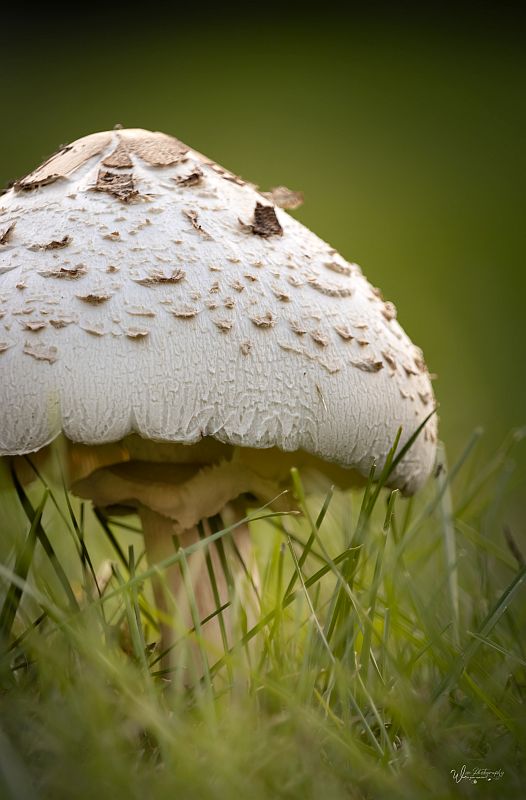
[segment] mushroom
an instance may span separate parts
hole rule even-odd
[[[61,433],[69,440],[72,491],[98,506],[135,508],[141,517],[148,558],[152,564],[173,552],[173,536],[185,547],[210,532],[210,519],[232,522],[243,518],[247,494],[267,503],[281,493],[292,465],[318,468],[343,487],[368,474],[373,463],[382,467],[400,425],[402,446],[433,409],[433,393],[423,357],[396,321],[396,310],[367,281],[360,270],[255,188],[171,136],[139,129],[93,133],[64,148],[10,188],[0,200],[0,393],[0,455],[20,455],[42,450]],[[434,464],[437,420],[431,416],[418,439],[390,476],[390,485],[411,495],[424,483]],[[213,592],[203,549],[188,559],[199,613],[206,618],[228,597],[226,576]],[[234,580],[251,573],[254,593],[258,587],[247,525],[236,527],[227,561]],[[169,577],[187,624],[191,614],[180,596],[180,571],[172,567]],[[212,566],[220,575],[226,561],[210,546]],[[218,640],[217,618],[205,625],[204,638]],[[155,591],[160,608],[169,608],[159,579]]]

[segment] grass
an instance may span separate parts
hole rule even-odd
[[[145,563],[138,519],[106,517],[67,493],[53,470],[24,486],[12,473],[6,460],[0,462],[0,522],[2,526],[0,580],[0,794],[1,800],[112,798],[237,798],[412,799],[486,796],[524,797],[526,737],[525,569],[518,533],[501,527],[507,487],[513,481],[512,458],[520,434],[513,434],[492,458],[481,464],[476,433],[450,471],[442,449],[436,474],[422,493],[409,501],[383,488],[390,465],[361,491],[344,492],[329,486],[323,476],[292,471],[291,486],[299,513],[275,513],[269,508],[247,510],[261,574],[261,607],[253,624],[230,583],[230,602],[236,610],[238,641],[221,651],[210,652],[199,633],[206,622],[193,613],[193,629],[179,636],[172,682],[160,665],[158,622],[150,585],[154,570]],[[197,641],[203,663],[188,686],[177,668]],[[500,769],[504,775],[455,782],[451,770]],[[189,547],[159,566],[177,562],[186,577]],[[215,524],[211,538],[227,547],[229,530]],[[400,457],[394,444],[391,462]],[[192,549],[207,546],[203,538]]]

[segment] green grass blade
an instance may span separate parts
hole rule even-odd
[[[37,537],[37,531],[49,494],[45,489],[40,503],[35,513],[26,539],[15,563],[14,572],[20,582],[12,582],[9,587],[0,612],[0,635],[5,643],[8,641],[23,592],[20,583],[25,584],[33,558]]]

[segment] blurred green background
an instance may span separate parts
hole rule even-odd
[[[495,446],[512,427],[526,424],[524,217],[526,55],[515,27],[468,17],[459,20],[356,14],[333,20],[275,12],[247,18],[242,12],[222,20],[197,11],[191,19],[174,11],[167,17],[144,10],[140,17],[112,15],[98,26],[85,19],[66,32],[59,23],[20,35],[4,25],[0,87],[3,115],[0,131],[0,183],[4,183],[26,173],[62,143],[118,123],[161,130],[173,134],[265,189],[280,184],[304,191],[306,203],[294,215],[362,267],[369,279],[397,304],[401,324],[424,351],[431,370],[439,375],[434,387],[440,402],[441,433],[453,460],[477,425],[486,428],[485,448]],[[508,512],[514,525],[525,510],[524,485],[517,482]],[[526,473],[524,447],[520,472]]]

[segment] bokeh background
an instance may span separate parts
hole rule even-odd
[[[526,118],[524,103],[526,60],[521,29],[509,15],[485,12],[476,6],[461,15],[449,9],[422,15],[396,4],[348,13],[339,18],[263,4],[251,10],[148,8],[106,9],[96,20],[92,12],[73,20],[72,12],[16,11],[2,20],[0,76],[0,184],[21,176],[66,141],[118,123],[170,132],[265,189],[280,184],[305,192],[305,204],[294,215],[362,267],[368,278],[396,303],[402,325],[425,352],[430,369],[439,376],[434,386],[440,403],[441,433],[453,461],[477,425],[487,430],[481,448],[489,452],[511,428],[526,424],[525,323],[526,286],[524,197]],[[517,528],[524,517],[526,460],[523,447],[508,510],[509,521]]]

